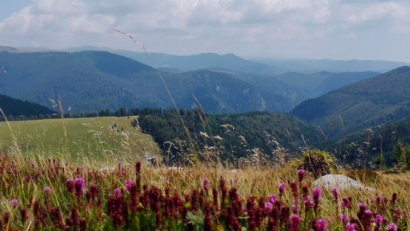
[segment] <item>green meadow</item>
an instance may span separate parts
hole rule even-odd
[[[56,158],[63,156],[76,159],[88,158],[95,159],[106,158],[110,159],[114,158],[119,160],[123,157],[134,157],[138,159],[146,153],[150,155],[159,153],[158,145],[153,140],[151,136],[143,133],[131,125],[131,122],[137,118],[135,115],[128,117],[107,117],[85,118],[53,119],[30,121],[13,121],[9,122],[10,128],[5,121],[0,123],[0,148],[3,152],[7,152],[13,149],[25,156],[30,155],[44,155]],[[13,136],[16,141],[14,143]]]

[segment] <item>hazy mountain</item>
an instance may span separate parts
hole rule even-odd
[[[4,95],[0,95],[0,107],[3,111],[6,116],[19,116],[23,115],[27,117],[33,116],[37,116],[41,114],[45,115],[48,114],[52,114],[56,112],[47,108],[47,107],[21,100],[15,99],[12,98]],[[0,113],[0,121],[3,120],[3,116]],[[0,78],[4,77],[0,73]]]
[[[242,80],[251,84],[257,88],[263,91],[278,94],[282,96],[290,99],[293,107],[297,106],[301,102],[309,98],[313,98],[310,96],[305,89],[296,87],[289,84],[285,83],[286,81],[279,80],[275,77],[269,76],[250,73],[242,73],[234,72],[223,70],[217,70],[213,69],[212,71],[222,72],[230,75],[235,78]]]
[[[341,60],[334,60],[324,59],[320,60],[308,59],[290,59],[284,60],[280,59],[258,58],[250,58],[249,60],[256,62],[274,66],[290,70],[301,73],[314,73],[323,71],[332,72],[364,72],[368,71],[377,72],[386,72],[399,67],[409,65],[408,63],[400,62],[377,60],[351,60],[347,61]]]
[[[337,133],[341,132],[340,120],[339,116],[342,116],[344,128],[347,131],[362,129],[381,124],[400,119],[410,115],[410,94],[407,93],[410,86],[410,67],[404,66],[393,70],[384,74],[353,84],[334,90],[323,96],[305,101],[292,110],[292,114],[309,122],[315,123],[321,126],[328,134],[332,134],[331,128],[325,117],[329,118]]]
[[[122,106],[127,108],[144,107],[154,107],[171,108],[172,104],[155,70],[148,66],[128,58],[107,52],[94,51],[86,52],[50,52],[18,53],[0,52],[0,67],[4,67],[5,73],[0,76],[0,93],[48,106],[51,106],[49,99],[56,99],[60,96],[66,109],[71,106],[73,112],[89,111],[103,109],[115,110]],[[276,93],[262,91],[247,82],[233,77],[225,73],[203,70],[181,73],[171,73],[163,72],[164,79],[168,86],[179,108],[191,108],[197,106],[192,94],[194,94],[208,113],[234,113],[252,111],[290,111],[294,105],[291,100]]]
[[[350,84],[359,82],[359,81],[371,78],[380,74],[376,72],[354,72],[338,73],[322,72],[311,74],[303,74],[292,72],[279,75],[273,77],[276,79],[300,91],[301,98],[301,102],[307,99],[314,98],[325,94],[333,90]],[[256,86],[264,88],[270,86],[270,82],[272,78],[264,80],[260,80],[254,83]]]
[[[287,72],[288,70],[281,68],[274,67],[269,65],[253,62],[243,59],[233,54],[220,55],[213,53],[206,53],[194,55],[179,56],[160,53],[150,53],[151,58],[159,68],[165,67],[178,69],[184,71],[189,71],[213,68],[220,68],[237,72],[254,73],[268,75],[275,75]],[[84,47],[70,48],[66,49],[66,51],[72,51],[99,50],[107,51],[130,58],[147,65],[152,65],[145,53],[122,50],[89,46],[82,46]]]

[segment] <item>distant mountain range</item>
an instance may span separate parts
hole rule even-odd
[[[219,68],[236,72],[254,73],[268,75],[275,75],[287,72],[288,70],[264,64],[252,62],[241,58],[233,54],[220,55],[213,53],[206,53],[194,55],[188,55],[184,56],[172,55],[161,53],[150,53],[151,58],[159,68],[171,68],[178,69],[182,71],[191,71],[203,69]],[[152,65],[151,61],[148,58],[145,53],[114,49],[89,46],[82,46],[84,47],[70,48],[66,49],[66,51],[74,52],[83,51],[106,51],[130,58],[147,65]]]
[[[379,72],[383,73],[399,67],[404,66],[410,65],[409,63],[389,61],[377,60],[337,60],[321,59],[317,60],[311,59],[290,59],[284,60],[278,59],[256,58],[251,58],[250,61],[261,63],[268,65],[277,66],[275,67],[291,70],[294,72],[303,73],[315,73],[324,71],[327,72],[365,72],[369,71],[374,72]]]
[[[302,103],[292,110],[292,114],[307,121],[320,125],[328,134],[332,134],[331,128],[326,118],[334,125],[334,130],[340,134],[342,129],[340,125],[340,115],[343,120],[344,129],[349,132],[374,126],[401,119],[410,115],[410,94],[407,93],[410,88],[410,67],[405,66],[393,70],[384,74],[353,84],[339,88],[317,98],[308,100]]]
[[[107,49],[112,52],[95,51],[75,52],[79,50],[93,50],[105,48],[90,47],[71,48],[64,52],[31,49],[21,50],[10,47],[0,47],[0,65],[4,78],[0,78],[0,93],[39,104],[50,106],[49,98],[55,99],[60,95],[63,99],[65,105],[71,106],[74,112],[88,111],[103,109],[117,109],[122,106],[131,108],[138,107],[159,107],[168,108],[172,106],[154,69],[147,65],[134,60],[137,59],[148,64],[149,60],[144,53]],[[179,107],[188,109],[198,106],[192,96],[193,93],[207,109],[207,113],[235,113],[253,111],[289,111],[303,101],[317,97],[343,86],[376,76],[377,72],[356,72],[336,73],[322,72],[311,74],[301,74],[293,72],[289,72],[277,75],[266,75],[265,72],[278,74],[283,71],[273,67],[248,61],[233,55],[202,54],[193,56],[177,56],[155,53],[152,56],[155,62],[160,63],[160,69]],[[122,55],[127,55],[134,58],[128,58]],[[206,68],[210,70],[204,70],[199,68]],[[192,69],[196,71],[185,72]]]
[[[50,107],[51,105],[49,99],[56,99],[60,96],[66,108],[71,107],[74,113],[105,109],[113,110],[122,107],[132,108],[139,107],[154,107],[171,108],[172,104],[155,70],[151,67],[131,59],[108,52],[95,51],[69,53],[65,52],[26,52],[21,53],[0,52],[0,67],[4,67],[4,73],[0,75],[0,93]],[[200,70],[191,72],[177,73],[162,72],[162,74],[179,108],[192,108],[198,106],[192,95],[193,93],[208,113],[235,113],[251,111],[289,111],[296,105],[288,98],[276,93],[263,91],[246,82],[221,71]]]
[[[383,73],[402,66],[410,65],[409,63],[378,60],[346,60],[312,59],[284,59],[252,58],[241,58],[233,54],[220,55],[213,53],[207,53],[192,55],[172,55],[161,53],[149,53],[158,67],[164,67],[178,69],[182,71],[189,71],[201,69],[215,68],[219,68],[237,72],[253,73],[267,75],[277,75],[289,72],[295,72],[305,74],[312,74],[320,72],[332,72],[336,73],[345,72],[378,72]],[[152,65],[149,60],[143,52],[136,52],[125,50],[91,46],[83,46],[81,47],[67,48],[66,51],[81,51],[92,50],[107,51],[130,58],[147,65]]]

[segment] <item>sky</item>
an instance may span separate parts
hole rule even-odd
[[[56,49],[89,45],[137,51],[141,51],[140,47],[133,43],[124,36],[111,30],[115,28],[130,34],[150,52],[158,52],[179,55],[185,55],[209,52],[221,54],[231,53],[244,57],[334,59],[348,60],[353,59],[384,60],[410,62],[410,0],[398,0],[394,1],[384,0],[0,0],[0,46],[25,47],[44,47]]]

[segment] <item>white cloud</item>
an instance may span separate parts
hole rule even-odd
[[[343,38],[346,39],[355,39],[356,37],[355,33],[349,33],[351,34],[344,35]]]
[[[384,2],[382,3],[378,3],[366,8],[359,14],[353,14],[349,16],[345,21],[352,24],[364,23],[365,22],[377,20],[386,17],[393,19],[399,20],[408,19],[410,12],[410,8],[407,2]]]
[[[407,26],[399,24],[395,26],[391,29],[391,32],[396,33],[410,33],[410,26]]]
[[[127,49],[131,45],[124,42],[123,38],[110,30],[116,27],[131,34],[153,51],[173,53],[195,53],[215,51],[222,52],[251,54],[255,52],[275,53],[280,51],[285,54],[303,52],[308,56],[315,53],[323,47],[327,47],[325,53],[334,48],[337,55],[337,49],[342,38],[357,38],[348,44],[369,40],[380,34],[402,33],[405,37],[410,29],[410,3],[406,0],[206,0],[33,0],[32,4],[14,13],[10,12],[9,17],[0,23],[0,45],[25,46],[34,44],[53,48],[86,45],[106,46]],[[386,37],[383,41],[394,40],[394,37]],[[359,52],[360,48],[353,50]],[[374,44],[379,42],[372,40]],[[368,47],[369,43],[363,45]]]

